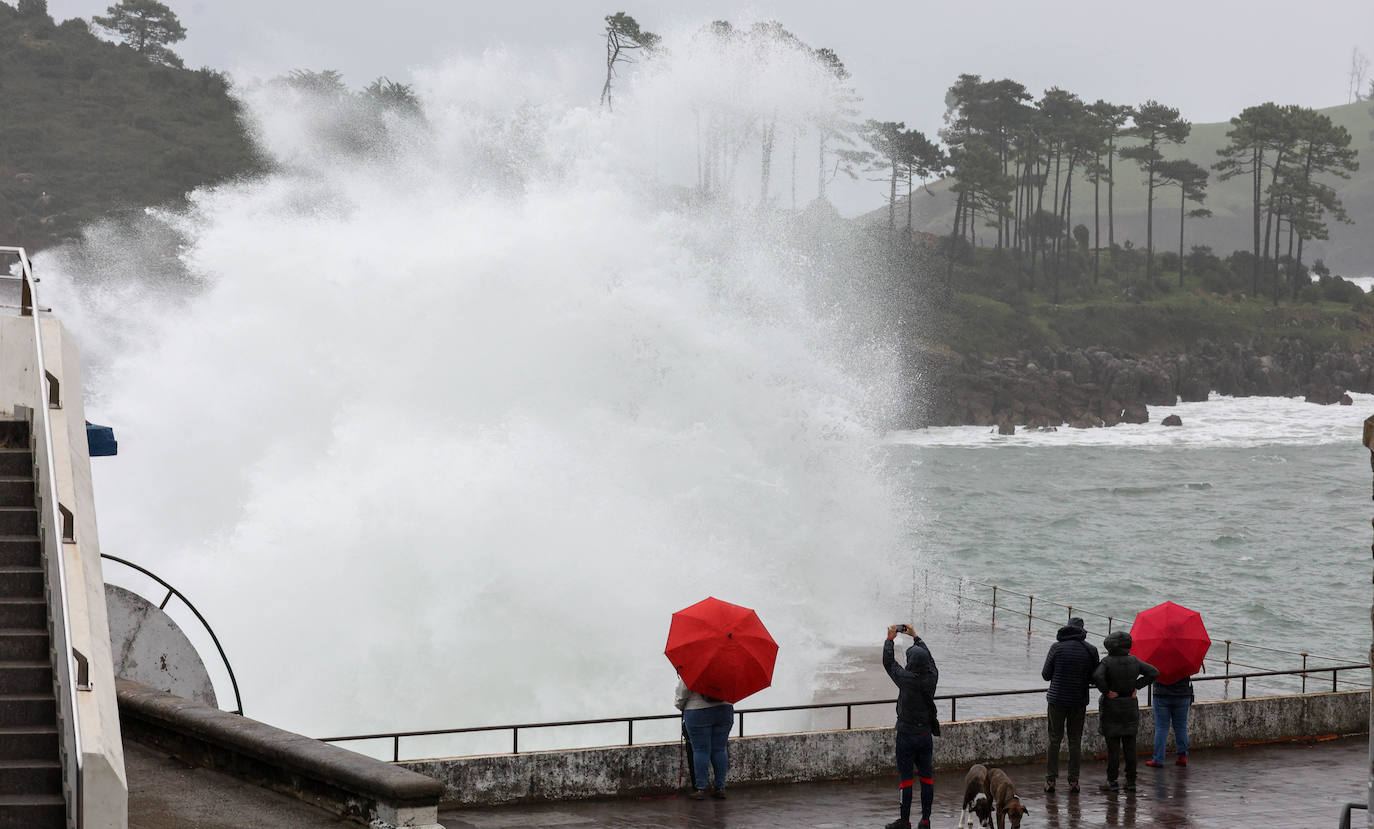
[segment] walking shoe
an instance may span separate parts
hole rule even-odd
[[[1125,784],[1124,789],[1129,792],[1133,792],[1136,791],[1136,785],[1134,781],[1129,781]]]
[[[1187,754],[1179,754],[1176,760],[1176,766],[1187,766]]]
[[[702,800],[706,797],[702,790],[694,790],[687,795],[688,799],[697,800]]]
[[[712,793],[713,798],[720,800],[726,799],[726,793],[725,789],[721,788],[716,788]]]
[[[910,821],[906,819],[899,819],[897,820],[885,825],[885,829],[911,829]],[[926,827],[930,826],[927,822]]]
[[[1109,780],[1099,786],[1099,790],[1104,791],[1114,792],[1118,791],[1118,783],[1114,780]]]
[[[1078,794],[1080,791],[1080,787],[1078,781],[1069,781],[1069,790],[1071,794]]]
[[[1145,765],[1149,767],[1158,768],[1162,768],[1164,764],[1160,762],[1157,762],[1152,759],[1145,761]]]
[[[929,818],[923,818],[918,825],[918,829],[931,829],[931,824]]]
[[[1054,780],[1047,780],[1044,787],[1044,791],[1047,793],[1051,793],[1055,792],[1056,784]]]

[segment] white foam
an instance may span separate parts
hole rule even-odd
[[[1007,446],[1234,447],[1250,448],[1277,445],[1359,444],[1363,419],[1374,411],[1374,394],[1352,394],[1353,406],[1320,405],[1304,402],[1303,398],[1229,397],[1212,394],[1207,402],[1181,403],[1172,407],[1150,407],[1148,424],[1121,424],[1108,428],[1074,429],[1064,425],[1052,432],[1019,429],[1015,435],[1001,436],[993,428],[972,426],[932,428],[893,432],[888,437],[889,443],[918,446],[994,447]],[[1158,422],[1172,413],[1178,415],[1184,423],[1179,427],[1164,427]]]

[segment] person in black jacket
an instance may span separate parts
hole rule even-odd
[[[883,649],[883,666],[898,689],[895,756],[899,776],[900,804],[900,819],[886,825],[886,829],[911,829],[910,816],[915,779],[912,774],[918,775],[921,786],[922,817],[918,825],[922,829],[929,829],[934,795],[933,766],[933,736],[939,734],[934,698],[938,681],[938,670],[928,647],[908,624],[889,626]],[[913,636],[914,644],[907,649],[905,668],[896,663],[894,639],[899,632]]]
[[[1055,791],[1061,744],[1067,727],[1069,745],[1067,777],[1071,793],[1078,793],[1082,734],[1093,673],[1100,661],[1096,647],[1086,642],[1087,633],[1082,618],[1074,617],[1058,631],[1057,640],[1049,649],[1042,670],[1042,678],[1050,682],[1047,694],[1047,717],[1049,736],[1045,792]]]
[[[1152,683],[1159,676],[1159,670],[1129,653],[1132,643],[1131,635],[1124,631],[1116,631],[1105,637],[1104,646],[1108,652],[1094,671],[1093,682],[1102,694],[1099,699],[1100,731],[1106,739],[1108,753],[1107,780],[1101,788],[1108,791],[1117,791],[1119,765],[1124,755],[1127,791],[1134,791],[1137,765],[1136,738],[1140,718],[1137,691]]]

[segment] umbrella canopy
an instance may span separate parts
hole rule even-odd
[[[672,615],[665,653],[688,688],[698,693],[733,703],[770,685],[778,647],[754,611],[744,607],[709,597]]]
[[[1131,629],[1132,644],[1131,653],[1160,670],[1159,682],[1166,684],[1178,681],[1199,671],[1212,643],[1199,613],[1169,601],[1138,613]]]

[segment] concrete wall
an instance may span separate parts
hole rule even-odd
[[[105,585],[105,592],[114,661],[114,675],[214,707],[218,705],[212,681],[202,659],[192,643],[167,613],[139,595],[115,585]]]
[[[119,724],[112,659],[85,424],[80,357],[73,341],[57,320],[49,317],[41,319],[46,370],[59,380],[60,408],[49,408],[53,433],[54,474],[60,503],[74,514],[74,541],[61,543],[66,572],[72,644],[89,659],[91,688],[77,692],[77,710],[82,743],[82,811],[87,829],[127,829],[127,784]],[[13,414],[17,405],[32,408],[47,407],[46,400],[39,399],[33,355],[32,318],[0,314],[0,413]]]
[[[678,742],[619,747],[507,755],[488,755],[407,762],[400,764],[445,783],[444,803],[460,805],[479,805],[663,793],[687,786],[685,758]],[[1192,749],[1333,735],[1361,734],[1368,731],[1369,691],[1354,691],[1195,703],[1189,720]],[[893,733],[890,727],[736,738],[730,740],[730,785],[739,785],[867,777],[893,773]],[[946,723],[935,743],[935,762],[942,768],[964,768],[976,762],[998,764],[1043,760],[1048,733],[1044,714]],[[1105,743],[1097,732],[1097,711],[1088,711],[1083,750],[1089,754],[1105,754]],[[1143,709],[1138,744],[1143,750],[1153,745],[1153,723],[1150,709]]]
[[[444,787],[432,779],[350,751],[121,678],[116,681],[125,737],[157,748],[192,765],[214,769],[301,800],[373,829],[444,829],[438,822],[437,805]]]

